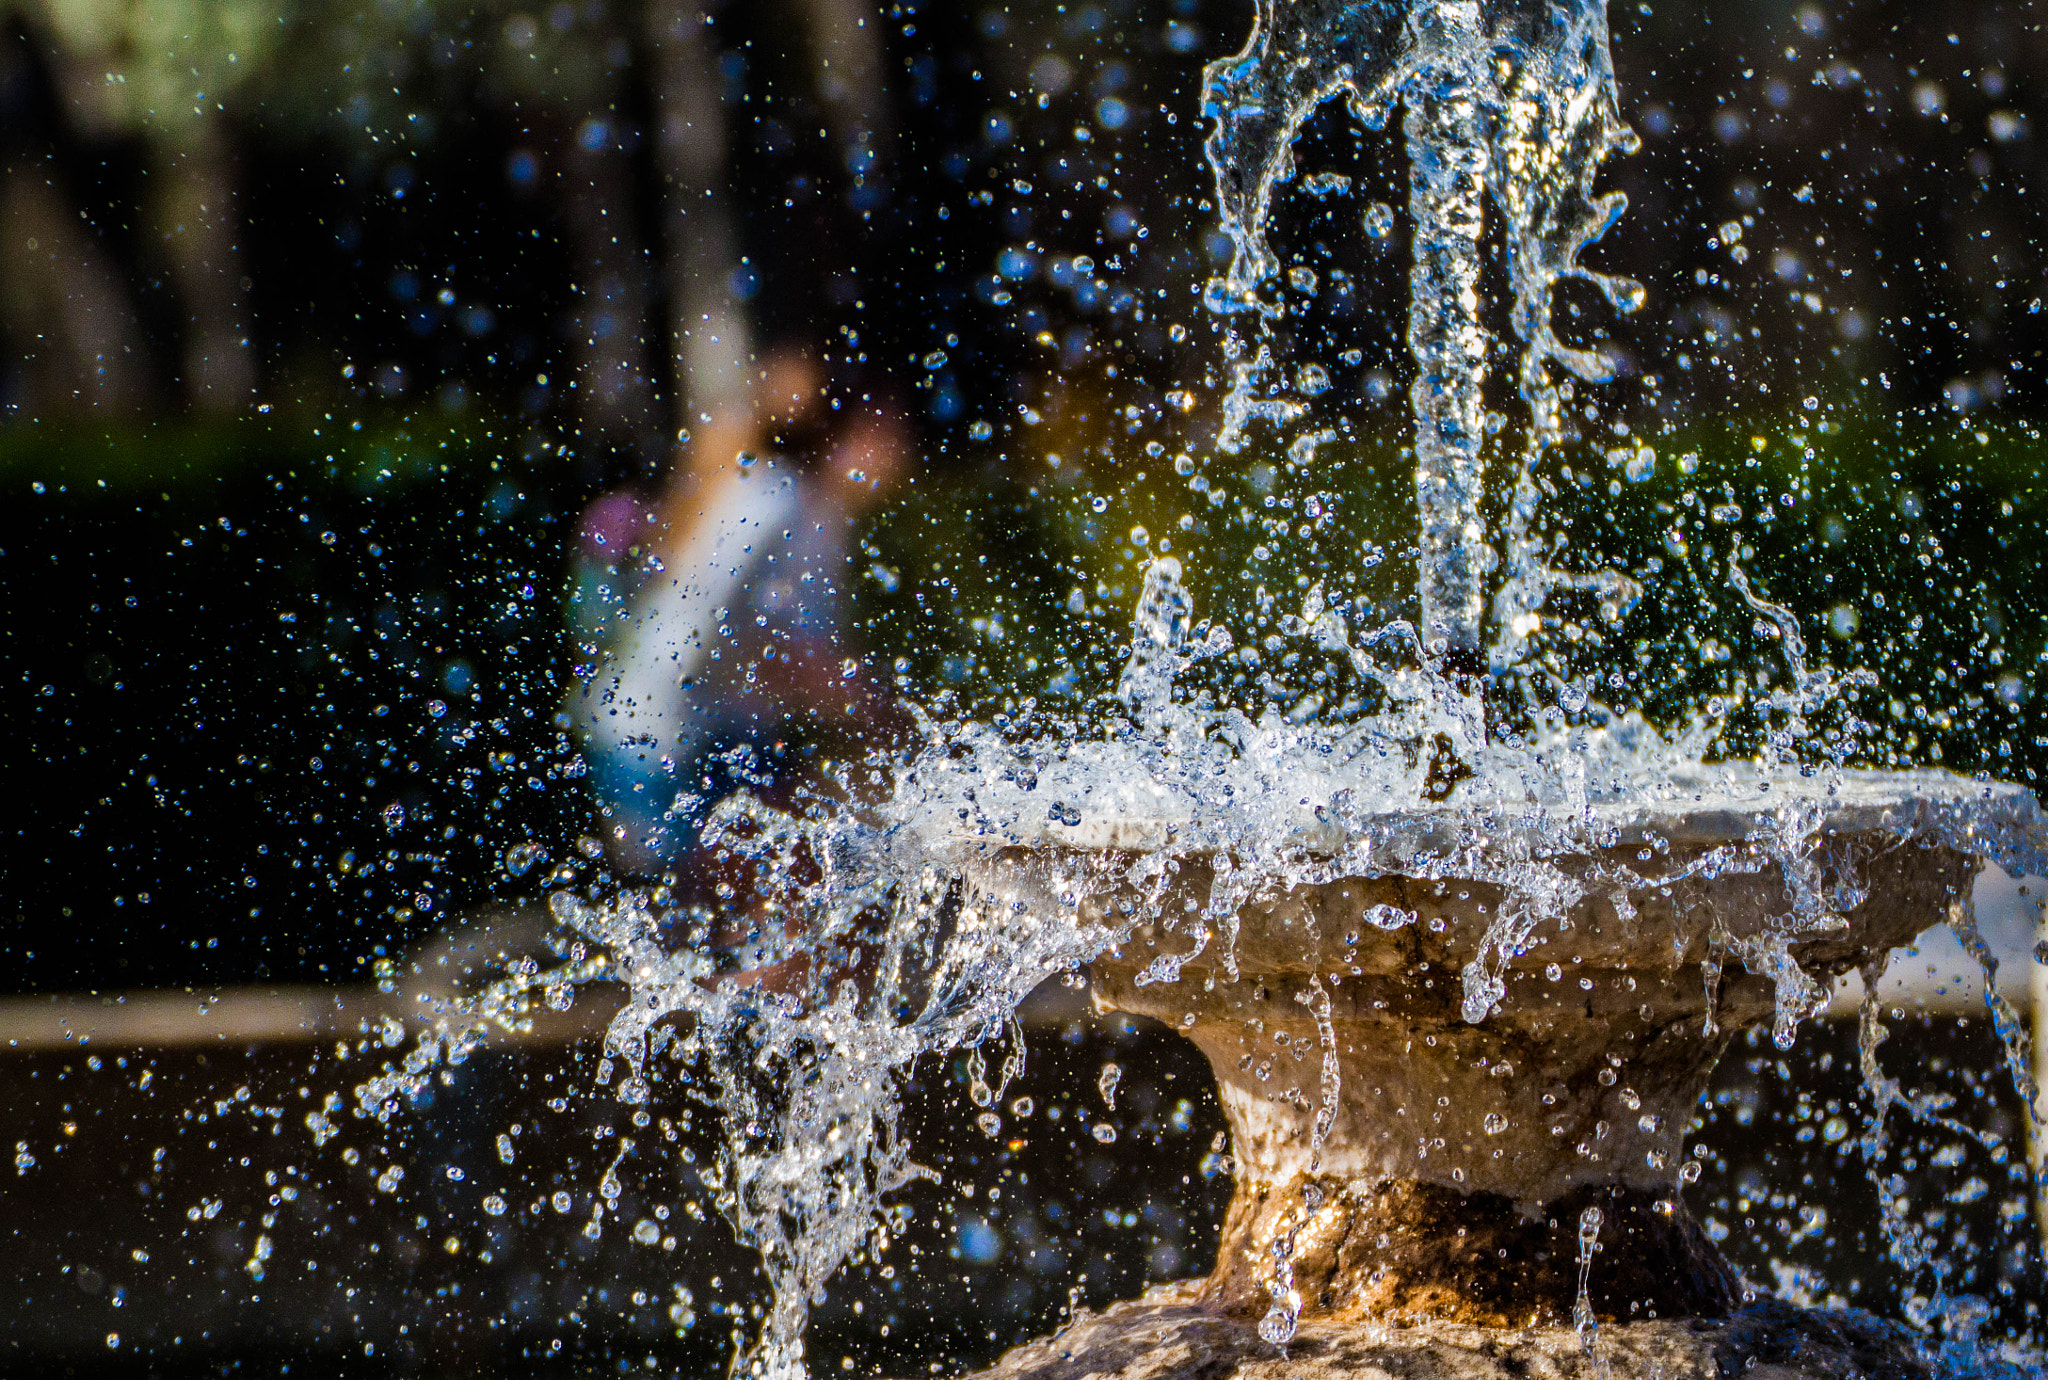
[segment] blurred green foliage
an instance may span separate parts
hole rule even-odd
[[[1811,664],[1875,670],[1882,684],[1851,701],[1866,726],[1850,760],[1890,766],[1929,762],[2027,779],[2048,765],[2034,693],[2048,633],[2048,504],[2042,495],[2048,448],[2033,422],[1934,415],[1827,415],[1676,428],[1647,443],[1568,445],[1544,463],[1547,535],[1560,542],[1553,563],[1581,573],[1611,565],[1638,580],[1645,597],[1618,625],[1605,621],[1586,595],[1554,595],[1532,660],[1558,676],[1591,677],[1601,698],[1671,727],[1718,695],[1729,713],[1720,752],[1744,756],[1758,749],[1757,697],[1791,680],[1779,635],[1744,604],[1727,580],[1731,557],[1751,576],[1759,593],[1799,616]],[[1203,491],[1175,472],[1171,455],[1121,465],[994,461],[921,479],[872,534],[864,596],[874,609],[872,643],[899,651],[918,683],[959,689],[966,703],[1001,709],[1032,695],[1073,708],[1114,687],[1143,564],[1169,541],[1195,595],[1196,617],[1220,621],[1240,642],[1274,635],[1312,587],[1349,600],[1372,622],[1412,614],[1412,513],[1406,455],[1396,437],[1332,439],[1303,467],[1270,450],[1202,467]],[[1280,638],[1275,680],[1301,695],[1316,652],[1307,638]],[[1214,688],[1256,708],[1271,696],[1241,671]]]
[[[1621,447],[1569,446],[1546,465],[1550,532],[1565,539],[1557,561],[1579,571],[1613,565],[1640,581],[1646,596],[1618,625],[1605,622],[1584,596],[1555,595],[1534,659],[1557,675],[1593,678],[1605,700],[1670,726],[1719,695],[1732,713],[1723,752],[1755,752],[1757,719],[1738,708],[1789,679],[1783,645],[1727,583],[1733,556],[1763,595],[1798,615],[1812,663],[1875,670],[1882,684],[1854,701],[1868,727],[1854,759],[1884,766],[1928,762],[2026,779],[2048,767],[2035,695],[2048,644],[2048,445],[2032,422],[1934,415],[1694,426]],[[1199,618],[1221,622],[1241,643],[1271,634],[1315,586],[1376,622],[1412,614],[1409,482],[1398,437],[1333,440],[1316,449],[1312,475],[1289,474],[1286,456],[1247,452],[1227,470],[1212,461],[1198,492],[1168,454],[1119,463],[1071,445],[1062,461],[981,459],[923,471],[864,533],[855,580],[867,649],[895,662],[913,695],[955,690],[963,706],[991,714],[1029,697],[1076,712],[1116,685],[1143,565],[1165,548],[1182,561]],[[300,415],[219,423],[49,424],[0,430],[0,485],[17,493],[33,484],[126,502],[138,495],[284,472],[403,507],[406,487],[504,463],[573,512],[586,486],[520,429],[477,416],[421,421],[396,414],[335,424]],[[1304,639],[1286,639],[1274,683],[1303,692],[1313,647]],[[1219,696],[1258,708],[1269,700],[1256,674],[1208,679]],[[567,552],[540,553],[559,569]]]
[[[6,7],[22,12],[56,38],[55,52],[72,76],[67,84],[76,110],[95,130],[124,134],[145,132],[181,143],[249,86],[267,79],[298,8],[291,0],[10,0]]]

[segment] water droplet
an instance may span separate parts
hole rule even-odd
[[[1115,1127],[1106,1122],[1098,1121],[1091,1126],[1090,1131],[1091,1136],[1099,1143],[1107,1145],[1115,1142],[1119,1136]]]
[[[1481,1125],[1488,1135],[1496,1135],[1506,1130],[1509,1124],[1508,1119],[1502,1114],[1495,1112],[1486,1114]]]
[[[1295,1311],[1276,1302],[1261,1320],[1258,1327],[1258,1333],[1261,1339],[1271,1346],[1284,1346],[1292,1340],[1296,1332],[1298,1315]]]

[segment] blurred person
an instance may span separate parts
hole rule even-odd
[[[752,890],[731,863],[714,858],[701,840],[704,817],[722,800],[743,788],[774,805],[789,805],[804,788],[823,785],[819,764],[889,743],[907,724],[893,697],[863,662],[848,595],[855,524],[884,498],[909,461],[912,436],[900,412],[866,399],[835,412],[826,405],[823,373],[808,355],[786,349],[769,356],[759,370],[752,418],[707,428],[653,510],[631,495],[608,495],[593,504],[584,521],[585,556],[617,563],[638,545],[649,573],[615,608],[605,651],[569,698],[618,868],[635,876],[667,875],[676,901],[725,911]],[[586,602],[619,599],[586,580]],[[727,945],[747,916],[721,918]]]

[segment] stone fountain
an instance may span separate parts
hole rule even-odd
[[[1097,1007],[1154,1018],[1194,1041],[1213,1065],[1238,1178],[1212,1275],[1161,1289],[1008,1355],[991,1374],[1013,1376],[1218,1374],[1505,1375],[1623,1364],[1627,1374],[1721,1375],[1768,1363],[1777,1377],[1928,1374],[1906,1330],[1863,1314],[1807,1313],[1759,1296],[1727,1263],[1684,1206],[1685,1134],[1717,1060],[1738,1032],[1787,1020],[1787,1006],[1965,910],[1981,860],[2040,836],[2030,794],[1939,774],[1845,773],[1837,782],[1738,773],[1667,804],[1593,806],[1577,852],[1508,812],[1422,810],[1361,824],[1402,867],[1272,888],[1238,910],[1238,934],[1186,961],[1192,926],[1147,922],[1090,969]],[[1077,869],[1100,874],[1172,846],[1173,821],[1121,819],[1059,827],[987,854],[977,873],[989,893],[1049,909]],[[1468,975],[1485,967],[1484,937],[1519,903],[1501,865],[1534,864],[1571,899],[1514,949],[1483,1019],[1472,1020]],[[1188,857],[1168,888],[1107,890],[1084,904],[1099,917],[1135,904],[1151,915],[1190,914],[1214,886],[1213,861]],[[1788,936],[1799,892],[1835,898],[1834,922]],[[1804,810],[1804,830],[1788,850],[1784,821]],[[1162,956],[1179,968],[1177,981],[1156,981]]]
[[[1864,1314],[1805,1311],[1763,1296],[1730,1266],[1685,1208],[1686,1131],[1716,1062],[1738,1032],[1766,1023],[1782,1047],[1838,979],[1945,921],[1968,930],[1971,883],[1984,861],[2039,872],[2047,836],[2027,791],[1940,774],[1847,771],[1848,733],[1811,731],[1861,674],[1809,669],[1793,614],[1758,597],[1730,554],[1726,576],[1785,663],[1787,688],[1741,687],[1765,740],[1754,761],[1709,762],[1722,706],[1705,707],[1671,739],[1532,657],[1560,588],[1591,596],[1615,634],[1641,591],[1618,570],[1574,573],[1549,566],[1536,467],[1563,436],[1568,376],[1598,382],[1608,363],[1552,332],[1551,293],[1566,277],[1591,281],[1626,312],[1642,290],[1578,261],[1623,210],[1620,194],[1593,191],[1603,157],[1625,148],[1600,0],[1262,0],[1250,42],[1208,69],[1204,97],[1218,213],[1237,254],[1204,297],[1234,335],[1217,451],[1240,452],[1253,422],[1294,421],[1305,406],[1276,394],[1269,322],[1286,317],[1262,227],[1304,121],[1334,96],[1375,129],[1405,108],[1419,617],[1379,627],[1325,604],[1320,583],[1274,627],[1363,685],[1378,709],[1341,724],[1180,696],[1176,673],[1232,646],[1223,628],[1190,647],[1190,606],[1171,557],[1148,567],[1117,714],[1023,743],[971,722],[938,727],[870,822],[847,810],[799,819],[736,806],[764,875],[823,877],[764,943],[805,947],[797,991],[754,1003],[705,981],[701,956],[667,952],[640,898],[593,906],[560,892],[556,918],[605,950],[633,990],[608,1039],[631,1073],[620,1096],[645,1099],[643,1064],[687,1017],[683,1052],[725,1114],[735,1222],[768,1268],[775,1300],[764,1339],[736,1371],[773,1380],[801,1377],[807,1304],[863,1242],[887,1245],[882,1196],[911,1177],[890,1091],[918,1056],[969,1047],[984,1130],[1001,1126],[980,1051],[1046,974],[1086,965],[1099,1007],[1158,1019],[1206,1053],[1230,1128],[1237,1186],[1212,1275],[1158,1289],[1006,1356],[990,1374],[1004,1377],[1343,1376],[1916,1377],[1932,1373],[1909,1330]],[[1500,449],[1484,405],[1493,326],[1483,294],[1488,217],[1497,219],[1528,415],[1499,533],[1488,533],[1482,477]],[[734,1073],[751,1068],[789,1071],[765,1092]]]
[[[1602,1374],[1841,1376],[1926,1374],[1909,1332],[1866,1315],[1805,1312],[1760,1296],[1726,1261],[1685,1208],[1686,1132],[1716,1062],[1736,1034],[1765,1022],[1783,1046],[1833,983],[1946,920],[1966,926],[1972,881],[1987,856],[2013,868],[2039,855],[2040,821],[2028,792],[1934,773],[1884,774],[1798,764],[1808,720],[1842,685],[1807,669],[1796,621],[1731,568],[1729,581],[1785,650],[1794,688],[1766,701],[1782,718],[1760,763],[1714,765],[1656,752],[1588,792],[1584,736],[1492,742],[1487,677],[1515,671],[1553,589],[1591,590],[1618,618],[1638,593],[1626,578],[1552,571],[1533,532],[1536,464],[1563,435],[1561,374],[1599,382],[1607,362],[1552,333],[1551,288],[1567,276],[1592,281],[1626,312],[1642,290],[1578,263],[1626,204],[1592,188],[1603,158],[1635,145],[1620,117],[1598,0],[1262,0],[1246,48],[1207,69],[1204,97],[1219,216],[1238,253],[1206,295],[1211,310],[1259,329],[1288,309],[1264,297],[1280,266],[1262,231],[1301,127],[1323,101],[1342,95],[1361,122],[1379,128],[1402,105],[1409,163],[1410,305],[1420,610],[1407,686],[1311,607],[1296,627],[1419,710],[1383,717],[1378,742],[1405,744],[1407,771],[1436,751],[1427,779],[1318,792],[1313,745],[1269,754],[1299,785],[1256,804],[1190,783],[1224,771],[1189,762],[1214,735],[1169,706],[1186,602],[1154,565],[1123,690],[1138,743],[1091,810],[1020,802],[964,851],[982,911],[1044,916],[1125,936],[1090,965],[1097,1006],[1157,1019],[1199,1045],[1215,1070],[1238,1177],[1214,1269],[1008,1355],[992,1373],[1005,1376]],[[1486,220],[1500,225],[1530,420],[1498,553],[1481,510],[1488,322],[1481,284]],[[1296,415],[1257,394],[1267,352],[1240,344],[1219,449],[1238,450],[1250,421]]]

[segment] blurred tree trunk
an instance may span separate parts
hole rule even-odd
[[[11,352],[28,369],[34,393],[30,406],[37,412],[140,407],[147,394],[147,353],[125,284],[108,262],[85,221],[55,184],[47,158],[23,154],[9,157],[0,170],[0,239],[5,244],[7,271],[0,275],[0,318],[4,318]]]
[[[794,0],[816,72],[817,94],[823,103],[843,158],[843,171],[852,178],[854,209],[865,211],[873,198],[861,196],[883,157],[892,131],[884,72],[885,61],[879,7],[866,0]]]
[[[571,325],[578,420],[587,442],[639,448],[662,428],[647,364],[650,321],[649,260],[637,229],[630,162],[620,145],[615,101],[592,99],[585,114],[562,138],[563,215],[569,234],[578,303]],[[609,82],[597,89],[600,96],[621,95],[618,82]]]
[[[682,429],[741,426],[750,420],[749,392],[754,350],[745,310],[732,291],[733,275],[739,267],[739,239],[726,183],[727,133],[721,102],[721,85],[703,7],[694,0],[650,0],[647,11],[650,82],[656,106],[655,164],[660,186],[665,285],[669,308],[669,350],[675,400],[672,412]]]
[[[157,133],[151,140],[152,165],[148,212],[173,286],[186,319],[180,380],[188,401],[196,411],[230,413],[249,403],[257,385],[257,371],[248,332],[247,296],[250,286],[242,265],[239,218],[230,150],[217,117],[186,121],[173,139]]]
[[[728,180],[728,138],[712,25],[701,0],[650,0],[646,13],[650,84],[657,109],[654,153],[660,188],[675,413],[684,429],[716,428],[723,444],[750,425],[755,343],[745,307],[734,289],[742,248]],[[841,173],[850,179],[850,206],[864,215],[878,190],[878,165],[891,135],[879,12],[868,0],[789,0],[785,13],[813,69],[815,88],[841,155]]]

